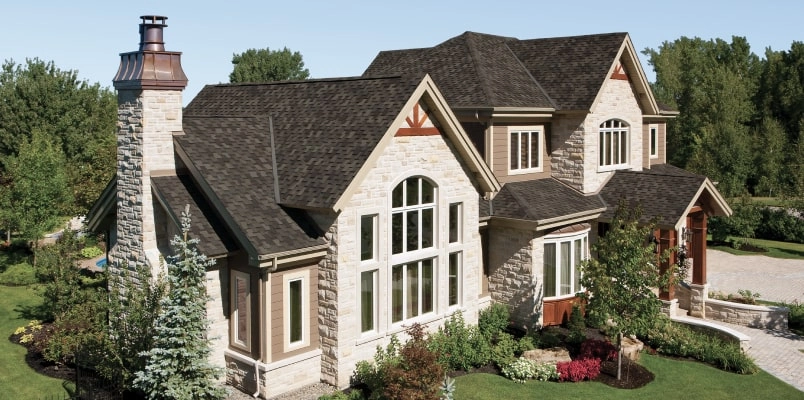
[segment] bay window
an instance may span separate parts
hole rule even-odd
[[[566,296],[573,295],[582,290],[580,283],[580,275],[579,264],[588,257],[588,230],[579,234],[567,235],[545,238],[544,251],[543,289],[545,298]]]

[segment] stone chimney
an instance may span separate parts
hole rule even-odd
[[[118,94],[117,173],[117,215],[116,242],[110,254],[112,268],[127,267],[132,269],[137,265],[149,265],[154,273],[159,266],[159,252],[157,248],[154,218],[154,201],[152,197],[151,176],[175,173],[175,160],[172,134],[182,131],[182,92],[188,82],[181,66],[181,53],[166,51],[163,39],[167,16],[141,16],[139,28],[140,42],[138,51],[120,54],[120,65],[113,82]]]

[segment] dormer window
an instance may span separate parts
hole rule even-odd
[[[629,141],[629,127],[625,122],[615,119],[611,119],[600,124],[599,136],[600,134],[599,145],[599,166],[603,169],[616,169],[628,165]]]

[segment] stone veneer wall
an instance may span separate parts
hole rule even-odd
[[[583,123],[585,115],[578,116],[574,115],[568,116],[563,115],[557,117],[552,124],[551,137],[551,176],[578,190],[582,190],[584,175],[584,158],[585,154],[584,147],[586,138]]]
[[[324,235],[326,240],[329,245],[326,257],[318,264],[318,283],[319,287],[318,296],[318,328],[322,355],[320,361],[321,381],[334,385],[338,385],[338,362],[339,358],[338,345],[338,330],[339,324],[338,311],[338,294],[339,290],[338,283],[338,226],[336,221]]]
[[[751,305],[713,299],[707,299],[705,305],[705,312],[707,319],[719,321],[756,328],[778,330],[784,330],[788,329],[788,321],[789,309],[785,307]]]
[[[154,171],[175,171],[175,166],[172,133],[182,130],[182,90],[119,90],[118,95],[117,172],[118,200],[117,221],[117,242],[110,254],[112,264],[111,268],[119,268],[125,265],[133,269],[137,265],[149,265],[152,270],[152,274],[156,275],[159,261],[150,178]]]
[[[477,323],[481,265],[481,249],[479,229],[478,191],[471,172],[467,170],[457,158],[457,150],[441,135],[429,136],[396,136],[376,160],[371,171],[362,181],[338,217],[336,230],[330,230],[328,239],[333,243],[330,252],[337,260],[330,259],[320,266],[321,276],[320,306],[322,322],[322,375],[328,382],[340,387],[348,386],[356,364],[359,360],[372,360],[378,346],[386,346],[393,334],[399,334],[401,340],[405,340],[404,326],[409,326],[411,321],[399,325],[390,322],[391,265],[390,244],[390,199],[393,188],[404,179],[415,176],[425,176],[437,185],[437,209],[436,214],[438,230],[436,311],[431,315],[414,320],[423,323],[430,330],[436,329],[454,311],[461,310],[465,321],[470,324]],[[360,272],[369,269],[378,269],[378,331],[365,334],[361,332],[359,302]],[[461,251],[463,255],[463,272],[461,308],[449,308],[447,304],[447,286],[444,281],[447,269],[448,252]],[[360,216],[378,214],[378,254],[375,262],[361,262],[359,244]],[[448,204],[457,202],[463,203],[463,239],[460,244],[447,245],[447,216]],[[333,313],[337,313],[337,321],[331,321]],[[336,377],[335,381],[328,381],[334,372]],[[338,253],[333,255],[336,244]]]
[[[597,192],[613,173],[613,171],[599,172],[599,134],[600,124],[610,119],[618,119],[626,122],[629,126],[629,169],[638,170],[642,169],[643,142],[642,137],[643,127],[642,112],[638,101],[638,97],[629,81],[612,79],[608,79],[601,90],[599,101],[595,104],[591,114],[584,121],[585,141],[588,145],[585,147],[584,164],[583,193]]]
[[[507,227],[500,227],[492,226],[490,231],[489,256],[489,265],[498,267],[490,271],[489,282],[489,291],[493,300],[511,306],[511,318],[518,327],[525,329],[534,329],[541,325],[542,317],[542,307],[541,296],[536,296],[542,291],[532,267],[535,261],[533,234],[527,230],[520,230]]]

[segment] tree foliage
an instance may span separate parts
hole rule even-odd
[[[5,221],[13,228],[17,229],[25,240],[32,242],[36,251],[38,241],[46,233],[58,225],[59,219],[72,199],[65,171],[65,161],[61,149],[53,145],[48,137],[40,131],[34,131],[32,138],[22,141],[17,157],[10,157],[7,163],[7,173],[11,180],[6,188],[2,204]]]
[[[302,56],[298,51],[293,52],[286,47],[281,50],[259,49],[249,49],[242,53],[233,55],[232,62],[234,66],[230,78],[230,83],[259,82],[267,82],[308,79],[310,75],[309,70],[305,68]]]
[[[657,288],[667,288],[672,278],[682,279],[674,266],[662,273],[659,266],[660,261],[668,259],[670,249],[663,254],[657,255],[653,246],[647,241],[653,231],[653,226],[639,224],[640,209],[629,209],[625,204],[620,204],[610,225],[611,229],[592,246],[597,257],[586,260],[581,264],[582,273],[581,282],[590,294],[587,309],[588,317],[595,324],[600,325],[610,321],[613,333],[636,334],[651,326],[651,321],[660,313],[661,301],[653,290]]]
[[[206,317],[206,304],[209,298],[205,288],[206,268],[213,265],[214,261],[196,251],[197,239],[187,239],[190,226],[190,213],[186,209],[182,215],[182,237],[176,236],[172,242],[176,255],[169,257],[167,281],[169,290],[166,297],[160,302],[160,311],[155,324],[155,335],[152,349],[142,354],[146,357],[145,370],[138,372],[134,383],[136,387],[144,391],[149,399],[223,399],[227,392],[215,382],[221,371],[210,363],[208,359],[211,352],[210,340],[207,336],[209,322]]]
[[[19,154],[22,144],[30,140],[34,132],[39,132],[63,152],[69,167],[66,171],[73,198],[68,204],[70,213],[77,214],[85,212],[97,198],[114,173],[116,137],[116,101],[114,93],[108,89],[79,80],[76,72],[71,70],[62,71],[52,63],[36,59],[27,59],[24,65],[9,60],[4,62],[0,71],[0,171],[6,171],[7,165],[6,158]]]

